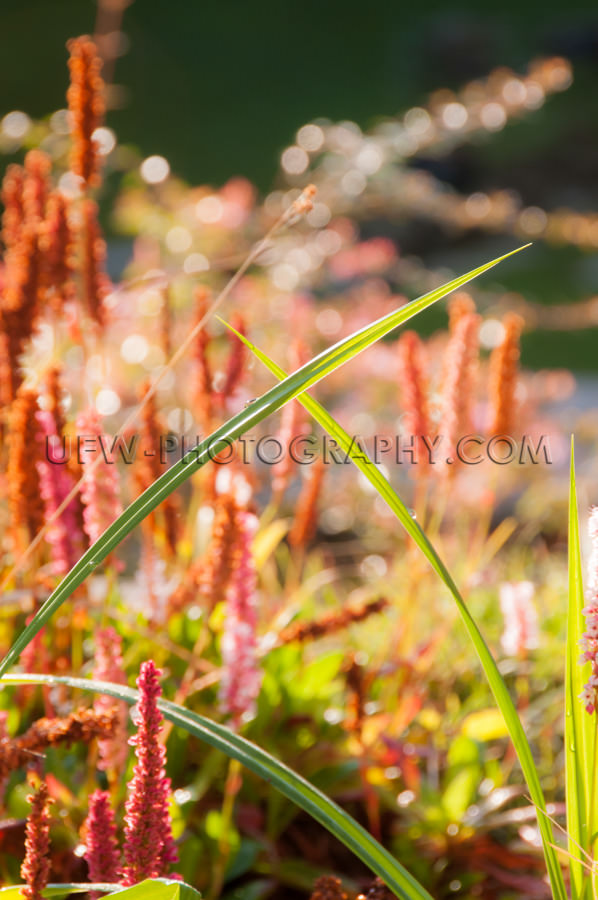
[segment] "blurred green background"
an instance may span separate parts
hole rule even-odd
[[[437,87],[456,87],[503,64],[524,72],[531,57],[556,54],[567,56],[574,64],[575,84],[564,94],[554,96],[538,111],[474,148],[466,145],[442,161],[418,161],[462,191],[510,187],[519,191],[525,203],[547,208],[598,209],[598,118],[596,108],[598,77],[598,10],[577,2],[558,7],[536,2],[498,4],[423,2],[409,6],[387,2],[304,0],[300,3],[277,0],[201,2],[186,0],[134,0],[123,13],[123,54],[116,62],[114,82],[122,87],[122,108],[111,112],[108,120],[122,141],[134,143],[144,154],[165,155],[174,171],[194,183],[221,183],[233,174],[245,174],[265,192],[273,183],[281,152],[301,125],[317,116],[353,120],[366,129],[380,116],[391,115],[424,100]],[[19,108],[36,117],[63,106],[67,80],[65,43],[69,36],[93,31],[98,8],[93,0],[2,0],[0,43],[1,114]],[[598,265],[596,256],[571,248],[536,247],[512,269],[512,283],[531,301],[549,303],[576,301],[597,293]],[[565,343],[553,332],[528,335],[524,350],[528,365],[568,365],[578,369],[598,369],[597,329],[569,333]],[[424,244],[406,248],[437,264],[456,264],[481,248],[479,236],[472,235],[456,247],[439,230],[429,229]]]

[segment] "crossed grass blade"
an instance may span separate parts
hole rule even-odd
[[[157,480],[118,517],[82,556],[51,594],[30,622],[16,639],[0,664],[0,675],[16,662],[22,651],[74,591],[134,529],[147,516],[167,497],[198,469],[237,439],[287,402],[344,364],[395,328],[438,300],[477,277],[524,247],[520,247],[459,277],[368,325],[319,354],[289,377],[285,379],[217,429]]]
[[[503,716],[510,736],[518,756],[531,798],[538,811],[538,824],[553,897],[557,900],[566,900],[567,896],[561,869],[557,858],[551,824],[547,816],[545,800],[530,746],[510,695],[493,657],[478,627],[449,572],[421,527],[411,516],[406,506],[384,476],[372,462],[361,447],[357,448],[348,433],[342,428],[319,402],[304,393],[296,398],[321,426],[330,434],[385,501],[453,596],[463,621],[473,643],[498,706]],[[285,379],[287,374],[244,336],[235,331],[237,335],[269,370],[279,379]]]

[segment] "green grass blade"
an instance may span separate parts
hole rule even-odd
[[[117,884],[93,883],[78,883],[48,884],[42,892],[43,898],[51,898],[69,895],[73,893],[88,893],[92,891],[106,893],[116,893],[130,900],[200,900],[201,894],[189,885],[181,881],[170,879],[149,879],[126,889]],[[22,900],[22,890],[27,886],[23,884],[0,888],[0,894],[3,900]]]
[[[305,394],[296,398],[314,418],[337,442],[388,505],[452,594],[471,639],[477,652],[498,706],[503,716],[518,757],[532,800],[538,811],[538,823],[554,899],[565,900],[566,893],[562,874],[553,844],[554,840],[551,824],[546,814],[546,805],[530,746],[510,695],[494,659],[450,574],[426,535],[387,480],[367,456],[363,448],[356,447],[350,436],[316,400]],[[235,332],[278,379],[285,378],[285,372],[241,334]]]
[[[180,485],[218,453],[298,394],[310,387],[398,326],[435,302],[520,250],[520,248],[479,267],[368,325],[319,354],[289,377],[278,384],[216,430],[157,480],[124,511],[83,555],[51,594],[32,620],[19,635],[0,664],[0,676],[16,661],[22,651],[62,604],[105,558],[126,538],[128,534]]]
[[[409,900],[432,900],[431,896],[408,871],[361,826],[324,794],[295,772],[256,745],[220,724],[209,720],[172,702],[163,699],[157,704],[165,717],[174,724],[230,757],[236,759],[311,815],[348,847],[376,874],[380,876],[397,897]],[[35,684],[54,685],[66,685],[76,689],[101,693],[123,700],[132,705],[138,702],[138,691],[119,685],[65,676],[33,675],[5,675],[0,680],[3,685]]]
[[[580,665],[578,661],[581,652],[579,642],[586,627],[582,610],[585,604],[583,586],[574,462],[574,446],[572,437],[571,450],[569,513],[569,542],[568,546],[569,586],[565,690],[565,746],[567,829],[569,841],[571,888],[572,897],[581,900],[591,897],[591,886],[586,867],[582,858],[582,850],[589,854],[592,824],[595,786],[593,775],[596,733],[595,718],[586,712],[580,700],[579,696],[590,673],[590,664]]]
[[[113,892],[119,890],[120,886],[115,884],[95,883],[61,883],[57,884],[48,884],[42,892],[42,896],[46,898],[50,898],[69,895],[73,893],[89,893],[90,890],[107,893]],[[23,897],[22,890],[27,885],[22,884],[20,885],[13,885],[0,888],[1,900],[22,900]]]

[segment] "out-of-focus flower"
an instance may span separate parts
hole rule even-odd
[[[407,434],[416,444],[416,457],[418,465],[414,468],[418,473],[428,459],[421,441],[429,435],[429,425],[426,380],[424,371],[423,348],[422,343],[418,335],[412,331],[407,331],[400,336],[398,347],[400,368],[399,375],[399,381],[405,417],[405,429]]]
[[[453,464],[447,465],[444,470],[447,475],[454,473],[457,456],[456,447],[459,440],[471,431],[471,413],[474,397],[475,373],[478,356],[478,339],[479,319],[478,315],[466,313],[458,318],[448,344],[443,364],[444,375],[443,380],[442,411],[439,433],[447,441],[446,448],[453,458]]]
[[[591,662],[591,674],[580,696],[586,710],[590,714],[596,711],[598,704],[598,507],[593,507],[590,512],[589,519],[589,533],[591,541],[591,551],[588,566],[586,605],[583,610],[586,620],[586,630],[581,639],[582,654],[579,660],[580,664]]]
[[[42,457],[36,463],[39,480],[40,493],[44,503],[46,522],[50,520],[74,487],[74,481],[66,466],[57,460],[60,456],[60,439],[57,432],[57,426],[52,413],[48,410],[38,410],[35,415],[40,428],[37,437],[44,450]],[[83,536],[80,531],[76,513],[76,500],[75,497],[49,526],[45,538],[50,547],[54,574],[65,575],[75,563],[81,554],[83,542]],[[53,461],[52,453],[56,455]]]
[[[83,470],[83,481],[81,495],[84,506],[84,528],[91,544],[95,542],[105,530],[122,511],[122,506],[119,495],[119,482],[116,464],[110,452],[110,440],[103,432],[99,415],[94,409],[88,409],[77,416],[77,431],[80,441],[80,453]]]
[[[56,311],[60,311],[63,303],[73,299],[75,295],[75,288],[73,280],[74,263],[73,256],[73,236],[69,220],[69,201],[62,193],[55,191],[50,194],[47,203],[46,217],[41,227],[40,248],[43,252],[42,263],[42,286],[45,297]]]
[[[101,328],[105,323],[106,312],[104,301],[110,289],[110,281],[105,271],[106,247],[98,219],[98,208],[96,203],[89,198],[85,198],[82,207],[82,249],[81,274],[85,307],[89,314]]]
[[[107,738],[98,740],[99,757],[98,768],[115,774],[121,772],[127,758],[127,735],[128,705],[123,701],[118,701],[108,695],[100,694],[94,699],[94,709],[98,712],[106,712],[116,707],[118,711],[118,720],[114,730],[114,734]],[[98,630],[96,634],[95,663],[93,674],[96,680],[126,685],[126,676],[121,654],[122,638],[112,626]]]
[[[67,98],[72,121],[72,146],[70,164],[72,172],[83,180],[88,186],[95,187],[100,183],[100,157],[98,145],[93,136],[94,131],[101,125],[105,111],[104,94],[104,85],[101,74],[102,61],[92,40],[85,35],[69,41],[67,45],[69,52],[70,85],[67,92]]]
[[[519,315],[512,313],[504,317],[504,336],[502,342],[492,353],[490,361],[490,382],[491,412],[490,435],[511,435],[514,427],[517,412],[516,399],[516,394],[519,358],[520,354],[519,341],[523,320]]]
[[[137,684],[140,696],[136,714],[137,734],[128,741],[135,749],[137,760],[126,803],[123,882],[127,887],[146,879],[166,876],[171,864],[177,862],[178,858],[172,835],[168,806],[170,791],[170,781],[165,774],[166,752],[160,741],[163,718],[157,707],[157,701],[161,695],[159,680],[161,673],[151,660],[142,664]]]
[[[535,591],[534,584],[530,581],[506,582],[500,585],[499,593],[500,605],[504,621],[504,628],[501,641],[504,652],[511,656],[520,656],[537,647],[539,642],[538,623],[538,614],[533,600]]]
[[[26,154],[24,167],[25,175],[23,186],[23,208],[26,221],[33,225],[39,225],[44,219],[46,208],[46,203],[50,185],[49,178],[52,163],[50,157],[44,152],[38,149],[33,149]]]
[[[231,717],[233,725],[237,727],[244,718],[253,714],[256,700],[261,684],[261,671],[258,664],[256,630],[257,625],[256,592],[256,575],[251,546],[257,526],[257,519],[253,514],[244,511],[237,514],[234,570],[226,593],[226,610],[221,648],[222,652],[223,672],[220,688],[220,702],[225,713]]]
[[[26,827],[25,858],[21,867],[21,876],[27,885],[22,890],[23,896],[29,900],[42,900],[42,892],[47,885],[50,869],[49,846],[50,848],[49,829],[50,818],[49,811],[49,798],[47,785],[42,781],[35,792],[27,797],[32,806],[27,819]]]
[[[2,183],[1,199],[4,210],[2,218],[2,240],[4,247],[8,250],[18,242],[24,219],[23,194],[24,172],[21,166],[13,164],[7,167]]]
[[[22,388],[11,408],[8,438],[9,449],[7,475],[9,505],[11,512],[13,529],[17,548],[24,549],[24,545],[34,537],[43,524],[44,506],[40,492],[40,483],[36,462],[40,454],[40,445],[38,439],[38,425],[35,414],[38,410],[37,395],[33,390]]]
[[[89,880],[93,883],[114,883],[118,882],[120,864],[115,820],[108,792],[97,790],[89,797],[89,812],[84,825],[85,841],[86,846],[85,857],[88,866]],[[91,894],[93,900],[101,895],[97,892]]]
[[[320,456],[310,468],[310,472],[304,483],[297,501],[294,520],[288,538],[290,545],[295,548],[303,547],[310,541],[314,534],[317,526],[317,506],[325,469],[325,464]]]

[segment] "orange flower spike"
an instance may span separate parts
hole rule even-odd
[[[105,322],[105,309],[103,301],[110,289],[110,281],[105,271],[104,267],[106,256],[106,244],[103,238],[98,220],[98,208],[96,202],[86,198],[83,203],[83,247],[82,276],[84,299],[87,310],[101,328]]]
[[[50,820],[49,809],[50,801],[47,785],[42,781],[36,792],[28,796],[27,800],[31,803],[31,809],[28,816],[26,826],[25,858],[21,867],[21,875],[27,886],[22,889],[23,896],[28,900],[42,900],[42,893],[48,883],[51,863],[49,853],[50,845],[49,830]]]
[[[459,440],[471,430],[471,414],[474,398],[479,347],[478,338],[480,319],[477,314],[465,313],[458,320],[448,343],[444,360],[443,394],[442,401],[442,415],[439,434],[448,440],[447,452],[454,456]],[[451,478],[456,466],[447,466],[444,473]]]
[[[312,465],[310,475],[303,486],[297,502],[294,521],[288,537],[290,545],[294,548],[304,547],[312,538],[315,532],[317,524],[317,504],[320,494],[325,465],[321,457]]]
[[[39,428],[35,415],[38,408],[36,392],[26,389],[21,389],[12,406],[9,424],[8,443],[9,452],[7,471],[8,497],[12,520],[12,526],[19,540],[24,532],[28,535],[27,544],[43,526],[44,508],[40,492],[39,477],[36,466],[37,455],[43,451],[37,438]]]
[[[459,291],[454,294],[448,305],[449,323],[449,331],[452,335],[459,320],[465,315],[472,314],[476,312],[475,304],[470,294],[464,291]]]
[[[406,431],[408,436],[414,439],[418,448],[417,460],[420,464],[418,471],[427,458],[424,452],[424,447],[419,446],[429,433],[429,423],[426,379],[424,370],[423,347],[421,340],[415,332],[407,331],[402,334],[398,342],[399,364],[400,368],[399,375]]]
[[[41,227],[39,244],[42,252],[42,285],[44,294],[58,312],[64,303],[74,298],[75,288],[73,280],[74,264],[73,251],[73,235],[69,220],[69,211],[70,203],[64,195],[57,191],[50,193],[47,203],[45,220]]]
[[[24,217],[26,222],[35,225],[41,223],[44,218],[46,209],[46,203],[50,187],[49,177],[52,165],[51,159],[47,153],[38,149],[33,149],[26,154],[24,165],[25,174],[22,193]]]
[[[504,330],[504,336],[499,346],[494,349],[490,358],[490,396],[491,414],[490,435],[510,435],[514,427],[517,408],[516,395],[520,353],[520,336],[523,325],[523,320],[516,312],[505,315],[503,322]]]
[[[197,418],[206,434],[210,434],[213,409],[212,373],[207,354],[207,349],[210,342],[210,336],[205,324],[195,339],[193,353],[195,361],[194,405]],[[208,307],[209,295],[208,289],[200,285],[195,290],[195,320],[198,324],[204,317]]]
[[[70,160],[70,166],[73,173],[81,178],[87,187],[97,187],[101,183],[100,168],[100,157],[97,144],[93,138],[93,133],[102,123],[105,111],[104,84],[101,74],[102,61],[92,40],[86,35],[71,40],[66,44],[70,54],[69,62],[70,84],[67,93],[68,105],[72,120],[72,146]]]
[[[203,593],[208,595],[210,609],[225,599],[226,590],[232,573],[237,541],[237,523],[238,509],[235,501],[230,495],[223,495],[217,498],[212,538],[208,559],[204,570],[201,574]]]
[[[4,208],[2,219],[2,241],[6,249],[10,249],[18,242],[24,220],[23,195],[24,173],[23,168],[16,164],[8,165],[2,182],[1,201]]]
[[[242,379],[247,352],[245,344],[232,332],[228,332],[228,336],[230,347],[226,373],[222,395],[224,399],[231,397],[234,393]],[[231,324],[236,331],[245,336],[246,334],[246,326],[243,318],[238,312],[232,315]]]

